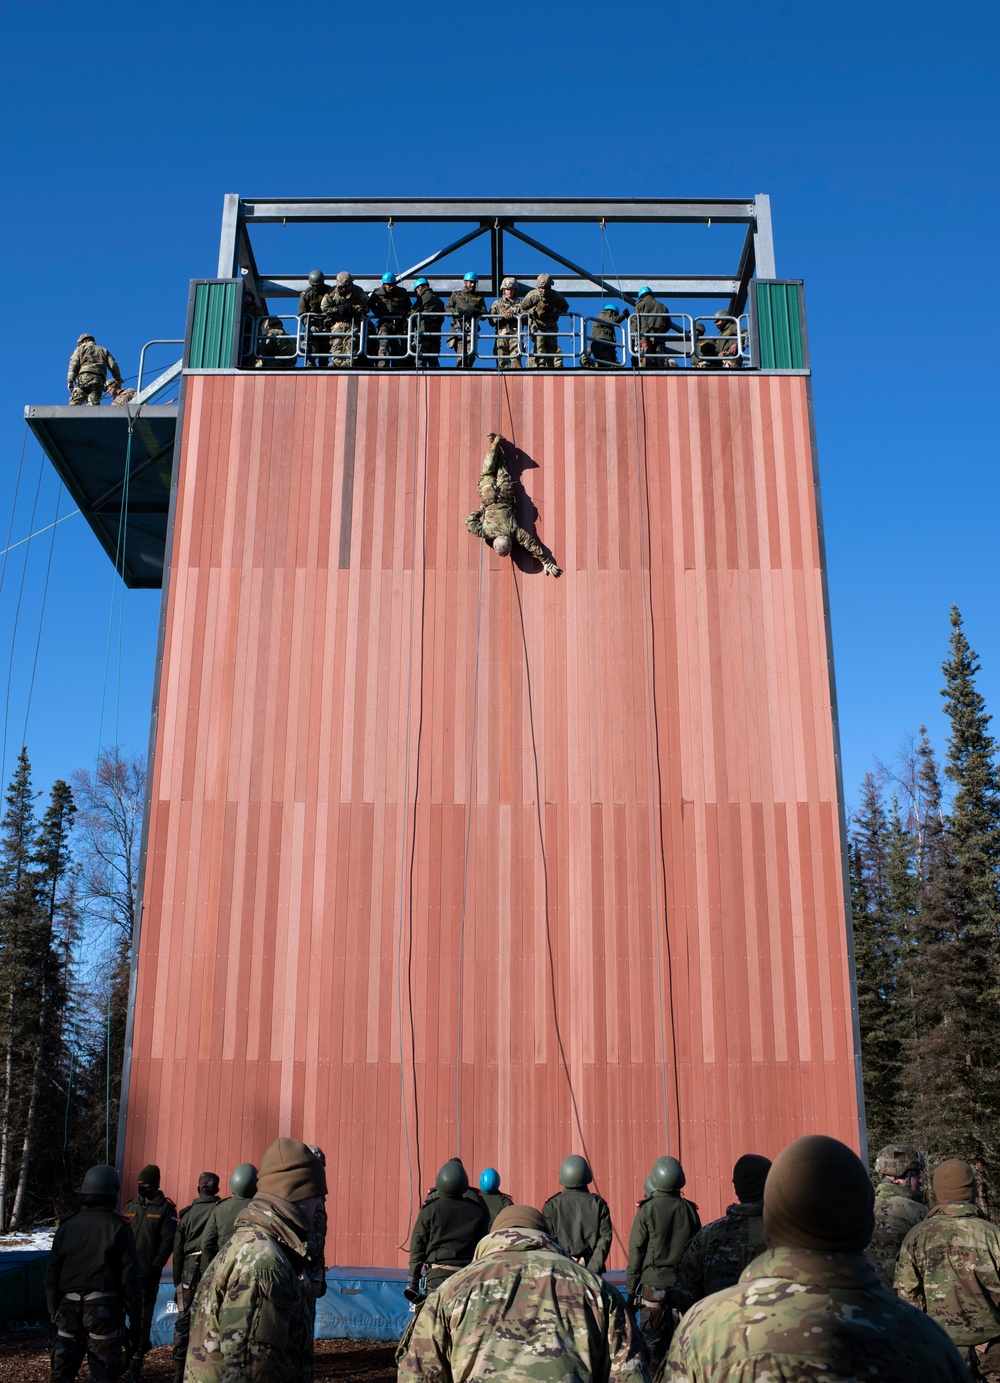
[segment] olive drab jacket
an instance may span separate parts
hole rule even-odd
[[[245,1210],[228,1245],[206,1268],[191,1313],[191,1327],[183,1383],[313,1383],[313,1321],[311,1297],[301,1275],[307,1259],[308,1228],[291,1203],[259,1191]]]
[[[227,1246],[235,1230],[237,1218],[251,1203],[252,1198],[234,1195],[218,1203],[210,1215],[202,1235],[201,1244],[203,1274],[213,1258]]]
[[[46,1300],[50,1316],[54,1319],[61,1299],[70,1291],[83,1296],[94,1291],[120,1297],[134,1326],[142,1317],[142,1293],[138,1258],[133,1237],[123,1217],[110,1208],[85,1205],[80,1211],[61,1222],[56,1230],[45,1273]]]
[[[213,1212],[220,1202],[216,1195],[199,1194],[194,1201],[180,1212],[174,1237],[173,1256],[173,1277],[175,1288],[183,1283],[188,1286],[197,1281],[205,1265],[202,1260],[202,1240],[204,1232]]]
[[[172,1253],[177,1223],[177,1210],[173,1201],[159,1191],[148,1202],[141,1197],[132,1198],[124,1207],[123,1215],[134,1236],[141,1276],[145,1279],[158,1278]]]
[[[401,321],[409,316],[411,308],[411,301],[408,293],[399,285],[383,284],[374,290],[368,300],[368,309],[378,321]]]
[[[440,333],[442,327],[445,310],[442,299],[432,291],[429,285],[421,285],[416,291],[411,314],[421,314],[421,328],[426,334]]]
[[[611,1247],[613,1231],[609,1207],[600,1196],[583,1188],[565,1188],[545,1201],[541,1212],[549,1233],[565,1249],[568,1254],[596,1274],[602,1273]]]
[[[477,1192],[477,1200],[440,1194],[428,1199],[418,1213],[411,1236],[409,1266],[411,1280],[419,1276],[422,1266],[453,1269],[471,1262],[476,1246],[489,1228],[489,1214],[484,1202]]]
[[[629,1253],[626,1284],[628,1293],[634,1293],[640,1285],[670,1287],[674,1281],[676,1268],[693,1236],[702,1227],[696,1206],[675,1191],[655,1191],[636,1211],[629,1240]]]
[[[669,332],[673,326],[667,307],[649,292],[638,299],[635,309],[638,330],[642,336],[654,335]]]
[[[485,298],[477,292],[464,289],[457,289],[451,294],[445,307],[445,312],[454,318],[456,325],[461,320],[482,317],[486,310]]]

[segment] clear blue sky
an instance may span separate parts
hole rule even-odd
[[[3,260],[8,320],[0,426],[0,547],[54,521],[58,484],[30,437],[15,503],[25,404],[65,401],[65,364],[79,330],[91,330],[133,374],[145,339],[182,335],[189,278],[215,274],[222,195],[738,196],[771,193],[778,275],[805,279],[815,388],[847,798],[876,754],[886,760],[923,720],[943,745],[939,690],[950,604],[958,603],[984,666],[980,688],[1000,713],[1000,604],[997,599],[997,375],[1000,359],[993,291],[998,250],[997,71],[1000,25],[996,7],[909,3],[806,5],[523,3],[478,10],[458,3],[387,4],[367,10],[309,3],[175,3],[168,9],[85,0],[1,3]],[[80,517],[57,528],[43,621],[40,617],[51,534],[7,554],[0,597],[0,679],[7,779],[25,730],[39,788],[95,760],[99,737],[146,749],[159,594],[117,591],[111,565]]]

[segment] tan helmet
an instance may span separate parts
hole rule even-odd
[[[92,334],[84,333],[77,337],[77,345],[81,345],[86,341],[91,341],[95,340]]]
[[[336,283],[341,286],[352,283],[353,281],[352,275],[346,271],[340,271],[336,277]]]
[[[536,286],[539,288],[550,287],[553,281],[551,274],[543,272],[538,275],[536,279]]]
[[[517,280],[509,276],[504,278],[501,284],[501,291],[502,291],[508,288],[512,288],[516,289],[517,285]]]
[[[494,551],[501,557],[508,555],[510,553],[512,546],[511,538],[505,534],[501,534],[496,537],[493,542]]]

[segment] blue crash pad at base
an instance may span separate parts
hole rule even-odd
[[[46,1265],[49,1255],[47,1250],[14,1250],[0,1252],[0,1324],[5,1325],[14,1322],[35,1322],[48,1320],[44,1281]]]

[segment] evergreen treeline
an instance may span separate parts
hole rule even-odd
[[[117,749],[102,751],[94,773],[74,773],[72,786],[61,780],[54,783],[44,812],[33,786],[27,749],[22,749],[6,795],[0,833],[0,1232],[47,1220],[71,1207],[82,1170],[96,1162],[114,1162],[145,772],[142,760],[126,757]]]
[[[960,612],[952,607],[949,655],[942,666],[944,710],[950,725],[944,763],[939,765],[924,727],[896,772],[867,773],[849,832],[849,856],[865,1102],[871,1154],[895,1138],[912,1142],[933,1162],[947,1156],[964,1158],[976,1168],[985,1209],[1000,1187],[1000,1044],[997,1025],[1000,952],[1000,777],[987,707],[974,682],[981,667],[965,636]]]

